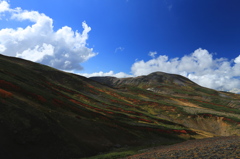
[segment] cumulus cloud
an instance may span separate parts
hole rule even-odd
[[[45,64],[59,69],[66,70],[80,70],[83,68],[79,65],[81,63],[98,54],[94,53],[92,48],[88,48],[86,42],[88,38],[88,34],[91,30],[91,29],[86,22],[82,22],[83,31],[80,33],[77,31],[73,31],[71,27],[65,26],[61,28],[56,31],[53,30],[53,19],[42,13],[36,11],[32,11],[24,10],[20,8],[10,8],[8,1],[0,1],[0,12],[1,20],[6,17],[1,14],[5,13],[9,13],[11,21],[28,21],[33,23],[24,28],[18,27],[17,29],[11,28],[4,28],[0,30],[0,53],[5,55],[14,56]]]
[[[239,62],[240,64],[240,55],[236,58],[235,58],[234,62],[238,64]]]
[[[10,10],[9,9],[9,4],[5,1],[0,1],[0,13],[3,12]]]
[[[19,57],[30,60],[35,61],[42,60],[46,55],[53,56],[54,54],[54,48],[51,44],[47,44],[43,43],[44,44],[40,47],[39,45],[36,45],[34,49],[29,49],[25,50],[21,53],[19,54],[18,52],[16,56]]]
[[[91,74],[86,73],[78,74],[86,77],[102,76],[111,76],[119,78],[131,77],[134,75],[130,75],[123,72],[115,73],[113,72],[115,71],[104,72],[100,71],[100,72],[91,73]]]
[[[133,64],[131,69],[134,76],[145,75],[157,71],[161,71],[169,73],[179,74],[184,76],[203,86],[219,90],[223,90],[227,91],[236,88],[240,88],[240,55],[233,60],[229,60],[225,58],[213,58],[213,54],[209,53],[207,50],[199,48],[189,55],[186,55],[180,58],[174,58],[170,59],[165,55],[161,55],[148,61],[137,61]]]

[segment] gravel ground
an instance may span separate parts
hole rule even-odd
[[[240,159],[240,137],[236,136],[232,136],[230,137],[217,137],[198,140],[192,140],[181,143],[176,144],[174,145],[157,147],[153,149],[147,151],[141,154],[139,154],[125,158],[126,159],[235,159],[239,158]]]

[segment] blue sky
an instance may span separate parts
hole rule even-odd
[[[236,0],[140,0],[71,0],[65,1],[41,0],[26,0],[22,1],[16,0],[4,1],[6,0],[0,0],[0,53],[6,55],[19,57],[48,65],[59,69],[76,73],[84,76],[103,75],[108,75],[122,77],[144,75],[156,71],[180,74],[204,86],[220,90],[225,90],[240,89],[240,9],[240,1]]]

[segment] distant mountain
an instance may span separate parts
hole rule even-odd
[[[197,85],[197,84],[182,76],[173,74],[169,74],[162,72],[155,72],[145,76],[134,77],[126,78],[106,77],[90,77],[90,79],[92,79],[101,83],[109,86],[116,87],[127,85],[130,85],[140,87],[146,87],[160,85],[167,84],[171,84],[179,86],[188,86]]]
[[[226,92],[220,92],[210,89],[202,87],[182,76],[158,72],[143,76],[130,78],[100,77],[87,78],[73,74],[57,70],[53,68],[21,59],[0,55],[0,148],[1,146],[0,158],[79,158],[86,157],[108,152],[117,151],[134,148],[139,145],[143,146],[159,144],[166,144],[180,142],[185,140],[219,136],[239,135],[240,131],[239,127],[240,123],[240,95]]]

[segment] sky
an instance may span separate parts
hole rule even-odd
[[[183,75],[202,86],[225,91],[236,90],[240,93],[240,0],[140,0],[70,0],[66,1],[42,0],[26,0],[22,1],[16,0],[0,0],[0,54],[21,58],[44,64],[58,69],[74,73],[88,77],[93,76],[103,76],[132,77],[149,74],[156,71]]]

